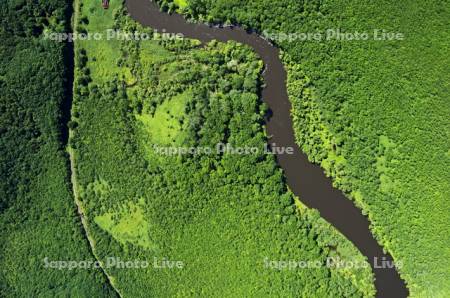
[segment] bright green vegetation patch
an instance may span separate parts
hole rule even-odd
[[[188,6],[182,11],[196,20],[240,23],[268,34],[322,33],[322,41],[312,40],[275,41],[284,51],[283,57],[288,73],[288,89],[293,108],[297,141],[312,161],[320,163],[328,175],[332,176],[335,184],[362,207],[372,221],[374,234],[396,260],[404,264],[400,271],[408,286],[413,297],[450,297],[450,224],[450,184],[449,134],[450,94],[449,47],[450,5],[441,1],[336,1],[260,0],[251,1],[237,0],[188,0]],[[367,32],[368,40],[338,40],[334,37],[326,40],[326,30],[335,28],[344,33]],[[403,34],[403,40],[379,40],[380,31]],[[380,30],[375,37],[374,29]]]
[[[95,261],[84,235],[71,191],[68,169],[68,158],[64,151],[65,142],[63,107],[68,92],[67,77],[69,70],[65,68],[64,52],[68,50],[64,44],[44,39],[42,33],[47,30],[60,32],[67,30],[68,21],[63,18],[67,9],[66,1],[0,1],[0,214],[0,297],[114,297],[105,277],[99,269],[84,269],[62,270],[48,267],[53,261]]]
[[[114,212],[108,213],[95,217],[94,221],[103,229],[108,232],[118,241],[123,243],[128,242],[148,249],[151,245],[148,234],[150,230],[148,224],[145,219],[142,208],[137,205],[130,204],[129,206],[125,207],[119,212]]]
[[[144,128],[148,136],[147,142],[160,145],[182,145],[185,137],[186,137],[182,130],[183,128],[183,124],[184,112],[186,108],[186,104],[193,94],[188,90],[183,93],[177,95],[170,99],[165,101],[160,105],[156,109],[153,116],[148,114],[136,115],[137,119],[142,122]]]
[[[91,40],[81,40],[77,41],[88,53],[95,53],[88,62],[89,69],[92,73],[92,77],[97,81],[110,79],[112,72],[122,76],[130,76],[129,71],[126,67],[118,67],[117,59],[120,55],[120,41],[114,28],[114,15],[117,14],[121,6],[121,1],[110,1],[110,5],[109,9],[103,9],[100,1],[78,1],[79,5],[80,13],[79,23],[76,27],[77,32],[91,35]],[[94,40],[96,33],[99,38]]]
[[[139,53],[140,57],[140,61],[142,64],[142,68],[148,69],[150,67],[151,63],[155,63],[161,61],[161,62],[167,59],[170,59],[173,55],[173,53],[172,53],[163,47],[159,46],[156,41],[149,41],[140,44],[140,49]]]
[[[320,218],[318,213],[295,204],[293,195],[286,189],[281,171],[276,165],[274,157],[263,152],[247,155],[225,154],[187,154],[171,156],[148,150],[155,145],[191,148],[214,148],[219,143],[228,143],[236,148],[245,146],[263,148],[266,138],[263,128],[265,110],[258,97],[262,64],[249,48],[233,43],[224,44],[215,42],[200,47],[195,40],[120,42],[115,62],[129,69],[135,81],[131,86],[118,75],[123,69],[117,69],[104,78],[89,71],[91,60],[105,49],[78,42],[75,47],[81,61],[77,65],[71,145],[75,152],[80,196],[100,260],[114,255],[124,261],[133,260],[149,261],[150,267],[129,270],[106,268],[124,297],[175,297],[222,296],[233,297],[302,296],[309,297],[370,297],[374,295],[373,276],[369,267],[344,270],[325,267],[296,270],[281,270],[269,266],[270,261],[304,260],[325,264],[327,256],[364,263],[364,258],[350,242]],[[128,31],[143,30],[123,13],[116,14],[115,27]],[[155,268],[155,259],[158,265],[163,260],[182,262],[183,268]],[[98,68],[107,68],[110,61],[97,61]],[[117,46],[105,42],[102,47]]]
[[[379,140],[380,151],[384,153],[377,157],[376,164],[376,168],[379,175],[379,189],[381,192],[386,194],[395,193],[396,190],[401,189],[401,184],[397,181],[393,180],[390,175],[391,171],[389,165],[390,162],[389,157],[390,155],[395,156],[401,155],[397,147],[394,142],[387,137],[382,135]]]
[[[182,9],[186,7],[188,3],[187,2],[186,0],[174,0],[174,2],[178,7]]]

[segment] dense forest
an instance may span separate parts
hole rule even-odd
[[[450,45],[449,41],[450,7],[448,1],[429,1],[425,3],[414,1],[334,1],[262,0],[254,1],[232,0],[190,0],[186,1],[159,1],[162,8],[173,11],[177,8],[188,17],[200,22],[238,24],[258,31],[283,50],[283,59],[288,70],[288,89],[293,107],[292,113],[298,143],[311,160],[320,164],[336,185],[370,217],[374,234],[395,259],[404,263],[400,271],[414,297],[448,297],[450,293],[450,257],[448,246],[450,242],[449,176],[450,156],[448,146],[450,134],[449,121]],[[367,32],[368,39],[306,39],[302,33],[325,34],[328,29],[353,34]],[[403,38],[390,40],[386,35],[381,39],[380,32],[395,34],[400,33]]]
[[[66,79],[70,70],[66,68],[64,58],[68,50],[64,44],[42,40],[43,30],[59,31],[68,29],[67,15],[69,6],[63,1],[0,1],[0,8],[0,211],[0,297],[91,297],[114,296],[100,270],[61,270],[45,268],[45,260],[93,260],[88,244],[82,231],[71,193],[68,171],[67,157],[64,150],[63,104],[71,90],[66,90],[69,85]]]
[[[149,261],[152,266],[136,269],[104,268],[113,279],[116,288],[124,297],[139,297],[144,293],[152,297],[191,297],[220,295],[225,297],[295,296],[312,297],[372,297],[375,292],[370,267],[354,246],[321,218],[317,212],[306,208],[288,190],[273,156],[261,150],[253,154],[187,154],[165,155],[155,148],[170,147],[214,148],[217,143],[228,143],[235,147],[263,147],[267,139],[263,127],[266,110],[258,95],[261,85],[262,63],[249,48],[232,42],[226,44],[214,42],[203,45],[194,40],[164,40],[156,38],[143,41],[121,41],[115,40],[77,41],[75,48],[75,79],[70,138],[69,142],[74,161],[81,205],[88,223],[88,231],[95,243],[94,252],[105,264],[110,255],[125,260]],[[96,1],[82,1],[77,7],[77,30],[85,32],[103,32],[110,27],[128,32],[152,32],[141,27],[129,18],[119,2],[111,2],[109,10],[103,10]],[[282,270],[267,267],[267,260],[302,260],[320,263],[317,268]],[[331,268],[324,266],[327,256],[365,264],[365,268]],[[182,269],[155,268],[154,259],[183,262]]]
[[[200,44],[197,40],[166,40],[155,37],[142,41],[104,40],[77,41],[73,45],[44,38],[46,33],[70,32],[73,3],[75,31],[95,33],[111,29],[152,33],[150,28],[142,28],[128,17],[121,1],[111,1],[109,9],[103,9],[97,0],[60,1],[56,0],[7,0],[0,2],[0,230],[0,297],[122,297],[213,296],[242,297],[288,296],[317,297],[374,297],[373,275],[365,259],[352,244],[289,191],[273,155],[264,154],[264,117],[267,111],[259,96],[263,83],[261,79],[262,63],[250,48],[233,42]],[[450,293],[450,230],[449,121],[450,6],[447,1],[433,0],[424,4],[414,1],[399,2],[387,1],[217,0],[157,0],[163,10],[182,12],[186,17],[199,22],[237,24],[256,30],[280,48],[288,74],[288,88],[298,144],[313,162],[320,164],[336,185],[369,216],[375,236],[397,261],[404,263],[399,270],[413,297],[448,297]],[[166,154],[158,148],[215,148],[218,143],[262,149],[249,154],[213,153]],[[370,32],[368,40],[301,40],[299,33],[324,32],[331,27],[346,32]],[[47,267],[45,260],[102,262],[101,268],[61,270]],[[288,270],[267,266],[270,261],[311,261],[316,267]],[[105,266],[110,259],[149,261],[150,267],[130,269]],[[358,268],[332,268],[324,266],[329,258],[365,265]],[[400,33],[405,38],[374,40],[375,29]],[[160,268],[176,262],[182,265],[175,268]]]

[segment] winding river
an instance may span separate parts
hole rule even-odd
[[[262,98],[269,106],[272,114],[266,123],[267,134],[272,136],[269,143],[282,147],[294,147],[294,154],[283,154],[277,155],[277,162],[283,170],[289,187],[308,207],[318,209],[321,216],[335,227],[353,243],[368,260],[371,265],[376,278],[375,285],[377,292],[377,297],[392,297],[399,298],[408,296],[408,290],[395,268],[377,268],[383,261],[392,263],[392,257],[384,252],[371,233],[368,220],[352,202],[344,196],[342,192],[332,187],[331,179],[327,178],[320,167],[309,162],[307,157],[298,147],[295,142],[292,119],[290,114],[291,106],[288,96],[286,86],[287,75],[279,56],[279,49],[271,45],[255,33],[248,33],[239,27],[229,28],[218,28],[200,24],[189,23],[181,15],[161,13],[156,4],[147,0],[126,0],[126,6],[131,17],[143,25],[148,26],[159,31],[165,30],[169,33],[182,33],[185,37],[207,42],[213,39],[224,42],[232,40],[248,45],[256,51],[265,64],[265,69],[263,76],[266,86],[262,91]]]

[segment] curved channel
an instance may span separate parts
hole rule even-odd
[[[143,25],[160,31],[164,30],[168,33],[182,33],[185,37],[207,42],[213,39],[224,42],[231,40],[247,45],[253,48],[264,62],[265,68],[263,75],[265,87],[262,91],[262,100],[268,104],[272,114],[266,123],[266,131],[270,137],[270,144],[275,144],[280,147],[294,147],[294,154],[283,154],[277,155],[277,162],[283,170],[289,187],[295,195],[299,197],[304,204],[319,211],[321,216],[335,227],[353,243],[368,260],[375,275],[375,285],[377,292],[377,297],[392,297],[399,298],[408,296],[408,290],[395,268],[376,268],[383,260],[392,263],[392,257],[384,252],[371,233],[368,220],[355,205],[338,190],[333,187],[330,179],[326,177],[320,166],[310,163],[307,157],[299,148],[295,141],[293,126],[290,112],[291,106],[288,96],[286,86],[287,75],[279,56],[279,49],[273,46],[255,33],[249,33],[238,27],[231,28],[227,27],[223,28],[210,27],[203,24],[188,23],[180,14],[167,14],[160,11],[158,6],[149,0],[126,0],[126,7],[132,18]]]

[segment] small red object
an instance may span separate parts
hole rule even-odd
[[[109,7],[109,0],[102,0],[102,6],[104,9],[108,9]]]

